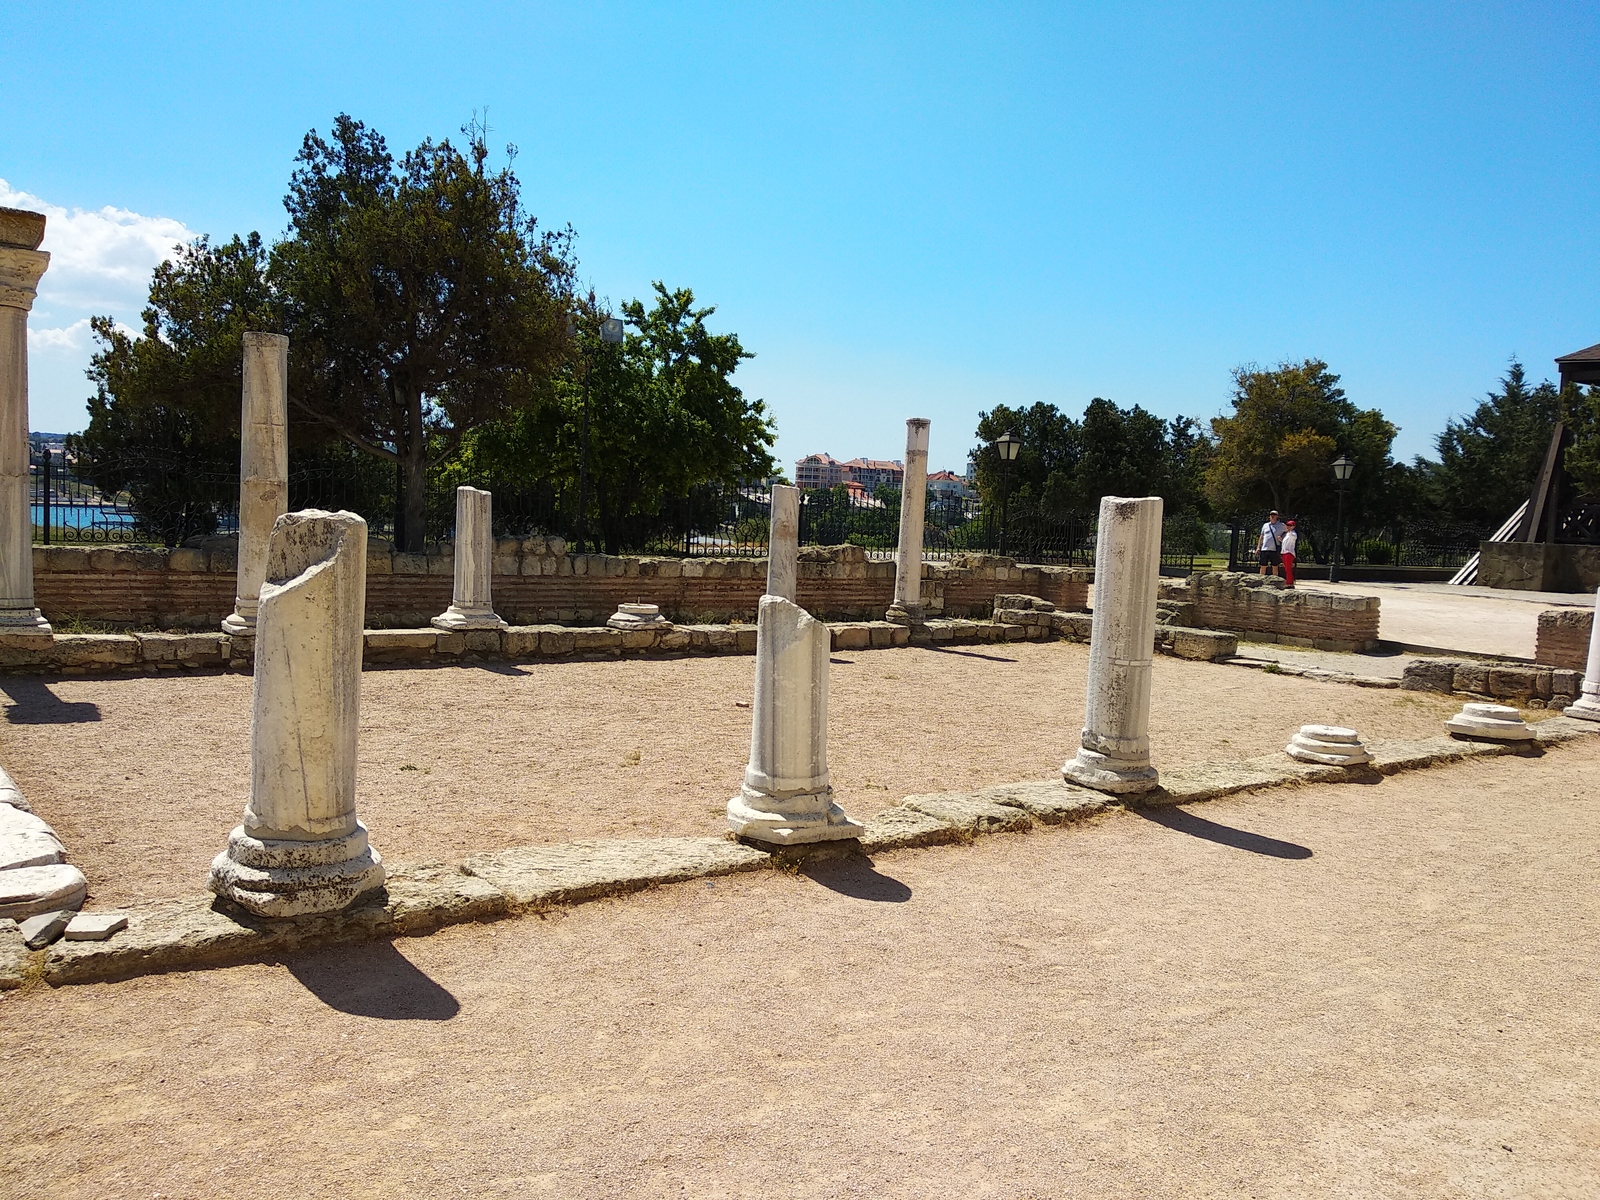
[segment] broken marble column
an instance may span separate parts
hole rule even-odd
[[[256,625],[260,591],[266,572],[269,542],[275,523],[287,510],[287,358],[289,339],[283,335],[247,331],[243,336],[243,390],[242,394],[239,524],[236,571],[236,608],[222,623],[223,631],[236,636],[250,636]]]
[[[899,624],[920,625],[924,620],[921,593],[929,436],[930,422],[926,418],[908,419],[898,544],[894,599],[886,614],[886,619]]]
[[[384,883],[384,868],[356,814],[355,789],[366,570],[367,524],[354,513],[307,510],[281,516],[273,527],[257,617],[251,736],[251,786],[243,821],[212,865],[210,888],[259,916],[284,917],[339,911]]]
[[[767,594],[793,602],[797,601],[799,523],[801,493],[798,487],[776,485],[771,488]]]
[[[1580,697],[1563,711],[1563,715],[1591,721],[1600,721],[1600,590],[1597,590],[1595,608],[1584,675],[1580,688]]]
[[[780,845],[858,838],[864,826],[849,819],[834,801],[827,762],[827,723],[830,632],[827,626],[785,598],[766,594],[759,602],[756,671],[750,756],[741,793],[727,803],[727,818],[734,833],[741,838]]]
[[[468,486],[457,487],[454,550],[454,578],[453,601],[444,613],[431,619],[433,626],[448,630],[497,630],[506,628],[508,624],[494,613],[491,594],[493,557],[492,496],[490,492]]]
[[[1317,724],[1303,725],[1291,738],[1284,751],[1297,760],[1323,765],[1356,766],[1371,762],[1371,754],[1364,748],[1356,731],[1350,728]]]
[[[1505,742],[1527,741],[1535,737],[1534,731],[1522,720],[1518,709],[1509,706],[1479,702],[1467,702],[1461,712],[1444,721],[1445,726],[1452,736],[1466,739]]]
[[[50,255],[37,249],[44,236],[46,220],[42,214],[0,207],[0,634],[51,637],[52,629],[35,604],[32,554],[33,522],[29,457],[29,384],[27,324],[39,281],[49,264]]]
[[[1099,510],[1085,723],[1078,753],[1062,767],[1066,781],[1111,793],[1136,793],[1156,788],[1159,776],[1150,762],[1148,730],[1163,510],[1161,497],[1137,499],[1103,496]]]

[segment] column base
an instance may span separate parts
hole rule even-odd
[[[0,634],[8,637],[25,636],[36,636],[42,639],[53,638],[53,629],[38,608],[15,608],[13,609],[0,609]]]
[[[1129,794],[1153,790],[1159,787],[1157,770],[1146,762],[1142,764],[1126,760],[1115,759],[1098,752],[1080,748],[1075,758],[1063,765],[1062,774],[1066,782],[1112,794]]]
[[[891,623],[913,627],[925,624],[924,608],[920,605],[914,606],[906,606],[898,604],[892,604],[886,611],[884,620]]]
[[[210,889],[256,915],[271,918],[323,914],[341,911],[384,884],[386,876],[380,855],[369,846],[366,827],[358,822],[355,832],[341,838],[311,840],[263,839],[250,836],[241,825],[232,831],[227,849],[216,857],[211,868]]]
[[[244,613],[237,611],[222,620],[221,625],[222,631],[232,636],[254,636],[256,629],[256,616],[254,612]]]
[[[859,838],[864,831],[864,825],[850,819],[832,799],[831,787],[827,792],[797,796],[784,800],[758,792],[746,787],[727,804],[727,817],[730,828],[738,837],[780,846]],[[793,811],[793,806],[806,805],[807,812]],[[824,811],[816,811],[820,804],[827,804]]]
[[[508,622],[498,617],[491,609],[464,609],[452,604],[446,612],[431,619],[431,624],[435,627],[448,631],[501,630],[508,628]]]
[[[1600,722],[1600,697],[1585,694],[1562,711],[1562,715],[1592,722]]]

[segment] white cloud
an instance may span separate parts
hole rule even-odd
[[[172,256],[175,246],[193,240],[198,234],[176,218],[145,215],[108,205],[97,210],[67,209],[16,189],[0,178],[0,206],[43,212],[48,217],[42,249],[52,254],[30,320],[30,347],[50,358],[50,370],[35,373],[30,383],[30,422],[35,429],[76,430],[84,425],[82,370],[87,367],[91,348],[88,320],[91,315],[112,315],[124,327],[138,325],[154,267]]]

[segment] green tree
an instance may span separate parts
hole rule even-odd
[[[396,538],[411,551],[422,547],[428,468],[456,452],[469,432],[538,406],[571,349],[565,322],[571,303],[570,233],[542,232],[522,208],[519,183],[509,164],[491,172],[482,129],[468,127],[465,154],[447,141],[425,141],[396,164],[380,134],[341,114],[329,140],[307,133],[285,199],[291,233],[271,254],[271,277],[282,299],[293,361],[291,399],[298,409],[369,454],[394,461],[401,467]]]
[[[1285,363],[1270,371],[1246,366],[1234,371],[1233,413],[1211,421],[1216,441],[1205,476],[1205,490],[1216,512],[1228,514],[1276,509],[1284,513],[1333,514],[1336,502],[1336,485],[1331,467],[1341,453],[1356,464],[1347,489],[1345,514],[1353,529],[1396,516],[1406,471],[1390,457],[1396,427],[1377,410],[1360,410],[1349,400],[1325,362],[1310,358],[1298,364]]]
[[[119,327],[108,317],[94,317],[90,324],[99,347],[87,372],[97,391],[88,401],[89,421],[84,433],[70,440],[69,451],[78,458],[79,469],[110,495],[126,490],[141,528],[168,544],[216,529],[218,507],[236,501],[243,332],[280,329],[280,310],[266,278],[267,257],[258,234],[215,245],[202,236],[155,269],[139,337]]]
[[[590,297],[576,323],[577,356],[555,382],[550,402],[486,429],[473,443],[474,462],[502,474],[519,474],[526,483],[544,482],[562,496],[564,507],[575,506],[582,445],[585,376],[588,384],[589,439],[586,499],[588,529],[597,530],[609,552],[646,544],[667,525],[703,526],[724,514],[726,492],[774,474],[774,427],[763,401],[749,399],[731,379],[740,362],[751,357],[734,334],[713,334],[704,323],[716,309],[698,306],[689,288],[669,289],[657,282],[651,307],[636,299],[621,306],[628,331],[621,344],[603,342],[599,335],[601,307]]]

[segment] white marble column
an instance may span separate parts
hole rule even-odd
[[[780,845],[858,838],[864,827],[848,818],[834,801],[827,763],[827,723],[830,632],[827,626],[787,599],[768,594],[760,600],[750,756],[741,793],[727,803],[729,825],[738,837]]]
[[[224,631],[235,636],[251,634],[255,630],[260,591],[266,572],[269,540],[276,520],[287,511],[287,369],[288,337],[275,334],[246,331],[243,336],[243,375],[239,525],[235,611],[221,623]]]
[[[33,517],[29,463],[29,431],[27,323],[39,280],[49,264],[50,255],[37,249],[43,238],[46,223],[43,214],[0,207],[0,634],[51,637],[52,629],[35,605],[32,554]]]
[[[1563,715],[1587,720],[1600,722],[1600,590],[1596,590],[1596,602],[1584,676],[1580,688],[1580,697],[1565,709]]]
[[[776,485],[771,488],[767,594],[793,602],[797,601],[799,521],[801,493],[798,487]]]
[[[444,613],[431,619],[433,625],[445,630],[497,630],[506,628],[508,624],[494,613],[491,596],[493,556],[492,495],[489,491],[461,485],[457,490],[454,548],[454,583],[452,603]]]
[[[905,467],[902,490],[894,599],[886,614],[886,619],[895,623],[920,625],[923,621],[921,589],[930,420],[914,418],[907,421]]]
[[[366,576],[367,524],[358,515],[312,509],[281,516],[273,527],[257,617],[251,741],[251,788],[243,820],[211,867],[211,889],[261,916],[282,917],[339,911],[384,883],[384,868],[356,814],[355,793]]]
[[[1098,524],[1086,712],[1080,750],[1062,769],[1067,781],[1115,794],[1148,791],[1158,786],[1157,771],[1150,765],[1148,731],[1162,526],[1163,502],[1159,497],[1135,499],[1106,496],[1101,499]]]

